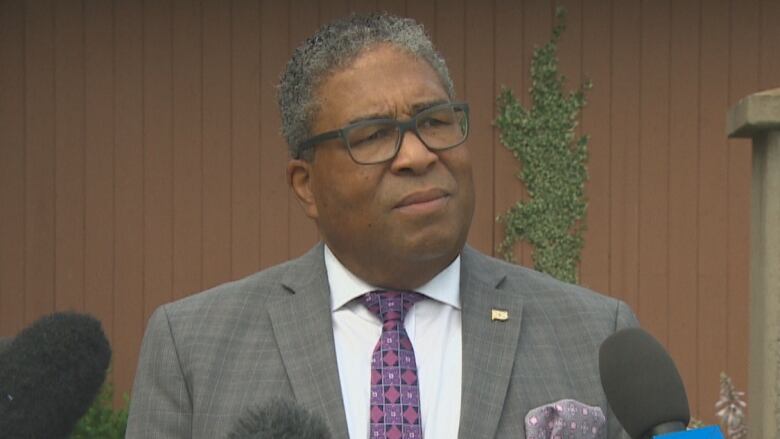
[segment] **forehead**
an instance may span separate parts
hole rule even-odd
[[[414,107],[430,102],[446,100],[448,96],[445,88],[435,70],[423,59],[391,45],[380,45],[368,49],[361,53],[348,65],[332,73],[321,83],[315,94],[319,104],[318,116],[315,121],[315,126],[327,122],[339,124],[370,115],[395,117],[410,113]]]

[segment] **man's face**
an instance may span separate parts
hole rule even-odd
[[[291,184],[307,214],[316,221],[323,239],[342,263],[355,274],[368,282],[382,287],[412,289],[427,281],[454,260],[465,243],[474,208],[473,182],[468,148],[466,144],[444,151],[432,152],[411,132],[406,132],[397,156],[390,162],[363,166],[354,162],[340,138],[317,145],[313,161],[291,160],[288,170]],[[364,52],[352,63],[328,77],[318,89],[320,107],[312,128],[314,134],[339,129],[357,120],[382,117],[406,120],[432,104],[448,101],[448,96],[436,73],[428,63],[389,45],[378,45]]]

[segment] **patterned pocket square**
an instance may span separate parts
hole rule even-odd
[[[559,401],[533,409],[525,416],[526,439],[583,439],[606,438],[606,421],[604,415],[599,407],[592,407],[571,399],[564,399]]]

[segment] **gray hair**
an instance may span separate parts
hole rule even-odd
[[[319,107],[315,94],[318,86],[334,72],[349,65],[362,51],[372,46],[383,43],[389,43],[428,62],[437,73],[450,98],[454,97],[454,87],[443,57],[434,48],[423,27],[412,19],[393,16],[383,13],[375,13],[368,15],[353,15],[327,24],[295,50],[280,79],[278,95],[282,126],[282,133],[288,143],[290,155],[295,158],[300,157],[299,145],[312,135],[311,127]]]

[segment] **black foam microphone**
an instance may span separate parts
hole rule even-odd
[[[12,340],[12,338],[10,337],[0,337],[0,354],[1,354],[9,347]]]
[[[649,334],[639,328],[629,328],[617,332],[606,339],[600,347],[599,358],[599,367],[602,386],[613,412],[628,434],[635,439],[645,438],[673,432],[685,431],[690,419],[688,400],[682,380],[674,363],[662,345]]]
[[[6,439],[27,438],[66,438],[90,406],[105,379],[111,355],[111,349],[99,321],[88,315],[67,312],[53,314],[42,318],[20,332],[0,355],[0,435]]]
[[[243,414],[234,430],[229,434],[228,439],[328,439],[332,437],[323,419],[291,401],[280,399],[276,399],[260,407],[248,410]]]

